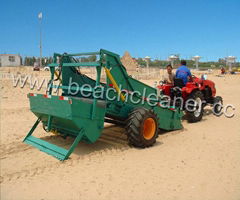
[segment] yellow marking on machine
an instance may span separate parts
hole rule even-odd
[[[116,90],[118,94],[119,95],[120,95],[121,100],[124,102],[125,101],[125,97],[124,96],[121,92],[121,91],[118,86],[110,71],[107,67],[104,67],[106,73],[111,82]]]
[[[62,79],[60,78],[58,73],[56,72],[58,71],[54,71],[54,73],[58,78],[59,76],[59,80],[61,84],[62,83]]]

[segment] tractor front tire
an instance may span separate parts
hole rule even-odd
[[[201,103],[201,106],[199,110],[199,105],[197,105],[197,109],[196,107],[195,111],[187,111],[186,109],[185,113],[186,111],[186,117],[189,123],[194,123],[202,120],[204,110],[203,107],[204,107],[203,102],[204,98],[202,92],[200,91],[195,91],[190,95],[189,95],[188,99],[191,99],[197,102],[197,103]]]
[[[129,114],[126,125],[127,136],[129,144],[136,147],[144,148],[152,146],[156,141],[156,139],[158,136],[158,120],[156,114],[151,110],[146,109],[142,107],[135,109]]]

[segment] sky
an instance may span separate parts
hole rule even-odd
[[[74,53],[96,51],[103,48],[121,55],[127,50],[134,57],[142,57],[149,56],[153,59],[165,59],[172,54],[180,54],[181,58],[188,59],[195,55],[200,55],[203,61],[212,61],[231,55],[238,57],[238,62],[240,59],[240,0],[139,0],[40,0],[36,1],[32,0],[0,0],[1,9],[0,16],[0,53],[8,53],[19,54],[23,56],[39,56],[39,41],[40,25],[37,13],[42,12],[42,36],[43,56],[51,56],[54,52],[63,53]]]

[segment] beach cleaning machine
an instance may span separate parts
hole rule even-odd
[[[53,57],[53,63],[49,65],[51,76],[46,94],[41,94],[29,93],[30,109],[36,115],[37,119],[35,123],[25,138],[23,142],[33,146],[61,160],[67,159],[81,140],[89,143],[93,143],[99,138],[104,127],[104,122],[123,125],[126,127],[126,132],[129,144],[136,147],[143,148],[151,146],[155,143],[160,129],[169,130],[182,129],[181,121],[182,113],[180,109],[166,106],[161,99],[151,98],[157,94],[157,89],[149,86],[129,76],[125,68],[120,60],[120,56],[107,50],[102,49],[97,52],[70,54],[59,54],[55,53]],[[70,136],[74,138],[73,144],[67,149],[55,145],[33,136],[32,133],[41,121],[45,131],[58,133],[64,137]],[[96,78],[95,80],[82,73],[83,68],[92,68],[96,73]],[[79,57],[85,57],[90,56],[96,58],[93,62],[84,62]],[[62,93],[59,95],[53,95],[53,91],[57,88]],[[105,81],[100,80],[105,75]]]

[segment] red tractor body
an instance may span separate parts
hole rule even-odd
[[[186,85],[181,85],[176,84],[176,79],[174,80],[174,84],[171,84],[163,83],[157,86],[157,88],[161,91],[159,92],[163,95],[169,96],[172,101],[176,97],[181,97],[183,100],[184,106],[183,104],[183,109],[185,109],[185,104],[188,99],[199,100],[200,99],[202,110],[198,111],[201,113],[196,114],[195,119],[193,119],[194,117],[194,112],[188,112],[185,110],[188,115],[193,115],[189,118],[191,118],[190,122],[196,122],[201,120],[202,118],[203,111],[203,107],[208,104],[213,105],[220,102],[222,105],[222,98],[220,97],[216,97],[216,91],[215,84],[214,82],[210,80],[206,80],[193,76],[191,81],[187,82]]]
[[[187,82],[187,84],[183,87],[181,89],[182,94],[182,98],[185,100],[187,100],[188,96],[194,91],[198,90],[202,92],[205,98],[204,99],[208,102],[210,99],[215,97],[216,93],[215,83],[213,81],[209,80],[203,80],[197,77],[193,77],[193,79],[191,82]],[[162,91],[162,95],[163,94],[171,97],[173,95],[171,94],[172,90],[171,89],[178,86],[172,84],[162,84],[157,86],[157,88]]]

